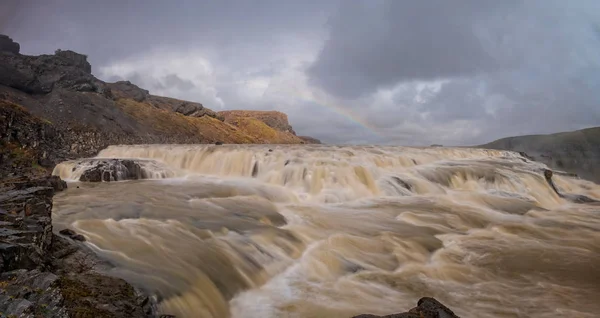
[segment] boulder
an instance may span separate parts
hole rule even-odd
[[[56,57],[57,56],[72,61],[73,65],[85,71],[86,73],[91,74],[91,65],[87,60],[87,56],[83,54],[80,54],[70,50],[60,50],[60,49],[55,52]]]
[[[114,97],[119,98],[125,98],[132,99],[138,102],[141,102],[145,100],[150,96],[149,91],[141,88],[134,84],[129,81],[117,81],[119,82],[105,84],[110,88],[111,93]]]
[[[352,318],[459,318],[454,312],[435,299],[430,297],[423,297],[418,301],[417,306],[413,308],[407,312],[381,316],[366,314],[355,316]]]
[[[100,159],[92,162],[92,166],[86,169],[81,175],[79,181],[90,182],[105,182],[127,180],[147,179],[149,176],[145,174],[141,166],[136,162],[132,160],[122,159]]]
[[[11,38],[6,35],[4,35],[0,34],[0,52],[5,52],[13,54],[19,54],[20,50],[20,46],[19,43],[14,42]]]

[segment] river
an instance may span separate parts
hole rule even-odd
[[[542,173],[544,165],[526,160],[514,152],[460,148],[428,148],[304,145],[141,145],[137,146],[112,146],[100,152],[98,158],[142,158],[154,179],[95,183],[75,182],[82,170],[75,169],[76,161],[58,164],[54,173],[71,182],[67,191],[55,195],[53,214],[55,232],[67,226],[86,236],[87,244],[116,267],[110,272],[160,297],[160,311],[180,317],[347,317],[363,313],[388,314],[410,310],[422,296],[433,296],[463,317],[597,317],[600,310],[600,205],[571,203],[558,196],[547,184]],[[566,176],[555,175],[554,181],[560,190],[600,200],[600,185]]]

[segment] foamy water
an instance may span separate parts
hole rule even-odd
[[[600,205],[576,204],[561,199],[547,184],[542,174],[543,166],[511,152],[473,149],[381,147],[204,145],[200,146],[149,145],[145,146],[114,146],[102,151],[97,157],[143,159],[152,179],[148,180],[88,184],[80,183],[55,197],[54,220],[57,230],[68,226],[85,235],[91,247],[116,265],[114,274],[160,296],[160,311],[180,317],[349,317],[362,313],[387,314],[409,310],[421,296],[434,296],[462,317],[598,317],[600,293]],[[554,176],[559,190],[600,199],[600,185],[566,176]],[[69,161],[54,169],[62,178],[76,180],[89,165]]]

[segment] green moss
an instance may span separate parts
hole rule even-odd
[[[63,276],[59,280],[59,286],[66,301],[76,301],[82,298],[87,297],[93,296],[93,293],[82,283],[78,281],[67,278]]]
[[[67,309],[72,317],[82,318],[105,317],[111,317],[110,312],[94,307],[91,302],[86,298],[90,297],[94,297],[97,295],[83,283],[63,276],[60,277],[58,285],[64,298]]]

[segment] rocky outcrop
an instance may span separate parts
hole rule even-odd
[[[295,134],[288,122],[287,115],[276,111],[257,111],[236,110],[232,111],[222,111],[217,113],[217,116],[221,116],[225,122],[236,127],[257,140],[257,143],[273,143],[272,140],[278,140],[278,143],[301,144],[306,142]]]
[[[172,98],[157,96],[150,96],[148,102],[152,105],[158,108],[175,112],[186,116],[195,117],[199,117],[206,116],[218,119],[218,120],[223,121],[224,119],[211,110],[198,103],[180,100]]]
[[[87,56],[83,54],[80,54],[70,50],[60,50],[60,49],[55,52],[55,56],[72,61],[74,66],[79,68],[85,71],[86,73],[91,74],[92,72],[91,64],[87,61]]]
[[[413,308],[407,312],[383,316],[379,316],[367,314],[364,314],[353,317],[354,318],[459,318],[454,312],[445,306],[435,299],[430,297],[423,297],[418,301],[417,306]]]
[[[580,177],[600,184],[600,127],[547,135],[534,135],[504,138],[490,143],[478,146],[476,147],[491,149],[510,150],[520,152],[528,159],[537,161],[545,164],[552,169],[561,170],[576,174]]]
[[[122,279],[106,276],[96,270],[109,265],[96,258],[95,254],[83,246],[53,234],[51,215],[52,207],[52,198],[55,192],[66,188],[66,184],[57,177],[36,179],[27,179],[0,194],[0,311],[4,317],[149,317],[156,312],[153,301],[136,290]]]
[[[129,81],[120,81],[113,83],[108,83],[107,86],[111,91],[112,95],[116,98],[121,98],[132,99],[138,102],[141,102],[145,100],[150,96],[149,91],[148,91],[137,86]]]
[[[565,193],[559,190],[552,179],[553,175],[554,174],[552,170],[545,169],[543,172],[545,178],[548,184],[556,194],[560,197],[575,203],[593,204],[596,205],[600,204],[600,201],[591,198],[584,195]]]
[[[144,176],[143,171],[139,164],[131,160],[111,159],[113,160],[101,160],[95,163],[95,165],[84,171],[79,180],[86,182],[105,182],[125,180],[135,180],[148,178]]]
[[[11,38],[5,35],[0,34],[0,54],[2,53],[19,54],[20,50],[20,45],[12,40]]]
[[[64,144],[64,138],[50,123],[37,119],[21,107],[11,103],[0,101],[0,179],[9,178],[14,178],[20,176],[30,176],[46,174],[54,165],[58,161],[64,160],[64,154],[60,151]]]
[[[0,85],[4,85],[31,94],[47,94],[58,88],[62,88],[77,91],[102,93],[104,90],[104,83],[91,75],[91,65],[87,62],[87,58],[83,55],[70,51],[57,51],[55,55],[28,56],[16,54],[0,54]]]
[[[226,122],[234,124],[237,119],[241,117],[245,117],[254,118],[259,120],[263,122],[268,126],[272,128],[282,132],[287,132],[296,135],[296,134],[289,123],[287,115],[283,113],[276,111],[261,111],[239,110],[232,110],[230,111],[224,111],[218,112],[218,115],[222,116]]]
[[[321,141],[318,139],[312,137],[306,136],[297,136],[306,144],[321,144]]]

